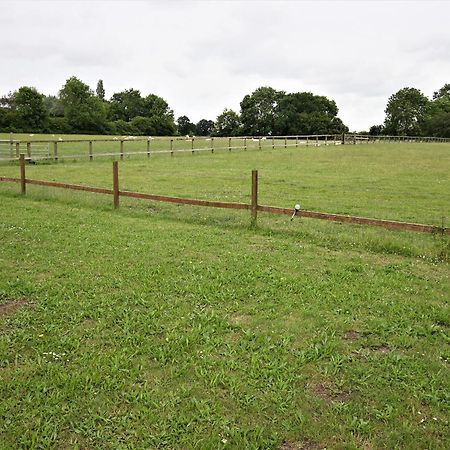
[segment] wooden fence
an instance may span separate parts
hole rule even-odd
[[[120,190],[119,185],[119,168],[117,160],[113,162],[113,189],[93,187],[52,181],[36,180],[26,178],[25,154],[20,154],[20,178],[0,177],[0,182],[7,182],[20,183],[22,194],[26,194],[26,188],[27,184],[60,188],[103,194],[113,195],[113,204],[115,209],[120,207],[120,196],[125,197],[172,203],[218,208],[250,210],[252,222],[256,223],[258,211],[276,214],[282,214],[292,216],[305,217],[339,222],[382,227],[390,229],[432,233],[450,234],[450,228],[429,225],[361,217],[328,213],[290,208],[284,208],[260,205],[258,203],[258,170],[252,170],[251,203],[224,202],[182,198]]]
[[[169,154],[173,156],[178,153],[185,153],[214,152],[220,150],[245,150],[253,148],[257,150],[294,147],[351,144],[359,144],[383,142],[391,143],[396,142],[427,142],[446,143],[450,142],[450,138],[406,136],[375,136],[351,134],[334,135],[318,135],[262,136],[246,136],[219,138],[209,137],[176,137],[162,138],[140,137],[89,139],[72,139],[0,140],[0,148],[8,149],[0,153],[0,160],[18,160],[21,152],[26,148],[26,159],[31,160],[52,160],[57,161],[63,158],[85,158],[91,161],[98,157],[117,157],[122,159],[126,156],[143,155]],[[65,149],[61,151],[62,147],[72,146],[76,144],[77,147],[84,146],[83,152]],[[97,147],[107,147],[107,151],[93,151]]]

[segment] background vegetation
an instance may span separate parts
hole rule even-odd
[[[348,132],[348,127],[338,118],[338,107],[333,100],[307,92],[288,93],[268,87],[260,87],[242,99],[239,113],[226,108],[215,120],[203,119],[193,124],[185,114],[175,121],[173,112],[165,100],[153,93],[143,97],[139,91],[131,88],[114,94],[107,101],[102,79],[98,81],[95,92],[79,79],[70,77],[56,96],[40,94],[35,88],[25,86],[0,98],[0,132],[65,133],[136,135],[154,136],[169,135],[230,136],[251,135],[256,136],[279,135],[336,134]],[[446,84],[436,92],[430,101],[416,88],[405,88],[392,95],[387,103],[385,124],[371,126],[369,134],[375,135],[381,134],[450,137],[450,85]]]

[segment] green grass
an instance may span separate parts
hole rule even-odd
[[[0,448],[198,449],[361,448],[443,449],[448,447],[449,378],[449,237],[388,230],[260,214],[257,228],[250,227],[249,213],[127,200],[123,199],[120,210],[112,211],[112,197],[29,186],[26,198],[17,194],[18,186],[1,183],[0,188],[0,298],[1,310],[0,385]],[[304,208],[438,224],[448,213],[450,145],[431,144],[370,145],[243,152],[127,159],[120,163],[121,187],[146,192],[210,199],[249,202],[251,168],[260,169],[260,203],[289,207],[299,200]],[[107,186],[111,186],[111,160],[27,166],[27,177]],[[17,165],[0,165],[0,175],[17,176]]]
[[[12,134],[13,140],[22,141],[19,146],[19,153],[28,153],[27,142],[31,143],[30,152],[31,156],[38,160],[46,156],[54,157],[54,147],[52,142],[39,142],[44,141],[57,141],[58,160],[68,160],[72,158],[83,159],[89,159],[89,140],[92,141],[92,152],[94,160],[101,155],[120,155],[121,147],[120,141],[123,141],[123,148],[124,154],[134,156],[140,153],[147,153],[148,149],[146,139],[150,138],[150,152],[158,153],[171,151],[181,153],[190,152],[192,147],[199,152],[211,152],[211,148],[218,149],[227,149],[231,147],[232,151],[245,146],[249,149],[270,148],[274,145],[281,148],[285,145],[284,139],[262,139],[259,143],[258,139],[230,138],[216,137],[212,139],[208,137],[195,137],[193,143],[191,138],[187,138],[183,136],[173,137],[147,137],[87,135],[29,134]],[[8,142],[2,142],[0,146],[0,160],[16,156],[16,147],[13,142],[12,148]],[[10,140],[10,134],[0,133],[0,140]],[[288,139],[286,145],[296,146],[296,139]],[[307,143],[314,146],[314,140]],[[109,142],[100,142],[105,139],[109,139]],[[302,144],[306,145],[306,141]]]

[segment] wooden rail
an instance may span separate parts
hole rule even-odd
[[[214,152],[218,150],[245,150],[249,149],[248,142],[253,142],[256,150],[282,148],[319,146],[323,145],[358,144],[402,142],[411,143],[419,142],[432,143],[450,143],[450,138],[406,136],[376,136],[351,134],[317,135],[259,136],[240,136],[216,138],[212,137],[129,137],[70,139],[4,140],[0,140],[0,144],[8,145],[10,149],[8,157],[0,156],[0,160],[18,160],[21,149],[26,148],[27,160],[38,160],[43,159],[57,161],[62,158],[86,158],[91,161],[98,157],[118,157],[123,160],[125,156],[139,155],[166,154],[174,155],[180,153]],[[86,144],[86,152],[71,151],[66,148],[71,144],[82,144]],[[48,151],[45,156],[34,150],[34,144],[47,144]],[[98,152],[94,152],[94,146],[100,143],[111,143],[108,147]],[[143,143],[142,149],[130,148],[129,143]],[[184,142],[186,146],[177,149],[176,142]],[[151,145],[151,141],[159,142],[159,149],[154,148],[155,144]],[[200,143],[207,142],[206,146],[195,146],[194,143]],[[65,152],[58,151],[64,146]],[[114,146],[119,146],[115,151]]]
[[[445,228],[429,225],[379,219],[375,219],[362,217],[327,213],[306,210],[302,210],[295,214],[296,216],[313,218],[339,222],[375,226],[394,229],[431,233],[442,232],[446,234],[450,234],[450,228]],[[258,205],[258,211],[279,214],[293,215],[293,209],[282,208]]]
[[[102,194],[113,195],[114,208],[118,208],[120,196],[155,201],[207,207],[231,209],[250,210],[253,225],[256,223],[258,211],[268,213],[311,218],[362,225],[367,225],[399,230],[432,233],[450,234],[450,228],[421,224],[363,217],[335,214],[306,210],[297,211],[292,208],[286,208],[258,205],[258,171],[252,170],[251,203],[225,202],[184,198],[127,191],[119,189],[119,182],[118,161],[113,162],[113,189],[93,187],[54,181],[35,180],[26,178],[25,171],[25,156],[20,154],[20,178],[6,177],[0,177],[0,182],[7,182],[20,183],[22,195],[26,193],[26,184],[75,190]]]

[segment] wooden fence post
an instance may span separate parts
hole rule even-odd
[[[16,157],[19,158],[20,156],[20,143],[18,142],[17,141],[15,145],[16,149]]]
[[[272,150],[276,149],[275,148],[275,141],[273,136],[272,138]]]
[[[116,210],[119,206],[119,182],[118,165],[118,161],[113,161],[113,189],[114,207]]]
[[[192,138],[191,141],[191,149],[193,155],[194,153],[194,138]]]
[[[247,139],[245,136],[244,141],[244,149],[246,152],[247,148]]]
[[[296,142],[295,145],[297,149],[298,147],[298,134],[296,137]]]
[[[231,153],[231,137],[229,137],[228,140],[228,149]]]
[[[214,153],[214,137],[212,137],[211,140],[211,152]]]
[[[55,141],[53,144],[53,152],[54,160],[57,161],[58,161],[58,143]]]
[[[285,137],[284,142],[284,147],[286,150],[287,146],[287,137]]]
[[[93,145],[92,141],[89,141],[89,160],[92,161],[93,159]]]
[[[170,139],[170,151],[172,157],[174,153],[173,150],[173,139]]]
[[[27,142],[27,154],[28,158],[32,159],[31,158],[31,142]]]
[[[256,225],[257,218],[258,196],[258,171],[256,170],[252,170],[252,182],[251,203],[251,207],[252,225]]]
[[[25,156],[22,152],[22,154],[20,154],[19,162],[20,160],[20,170],[21,188],[21,192],[22,194],[26,194],[26,182],[25,163]]]
[[[148,137],[147,142],[147,156],[150,157],[150,140]]]
[[[120,159],[123,160],[124,152],[124,142],[122,139],[120,142]]]
[[[261,139],[259,136],[258,141],[258,149],[261,150]]]

